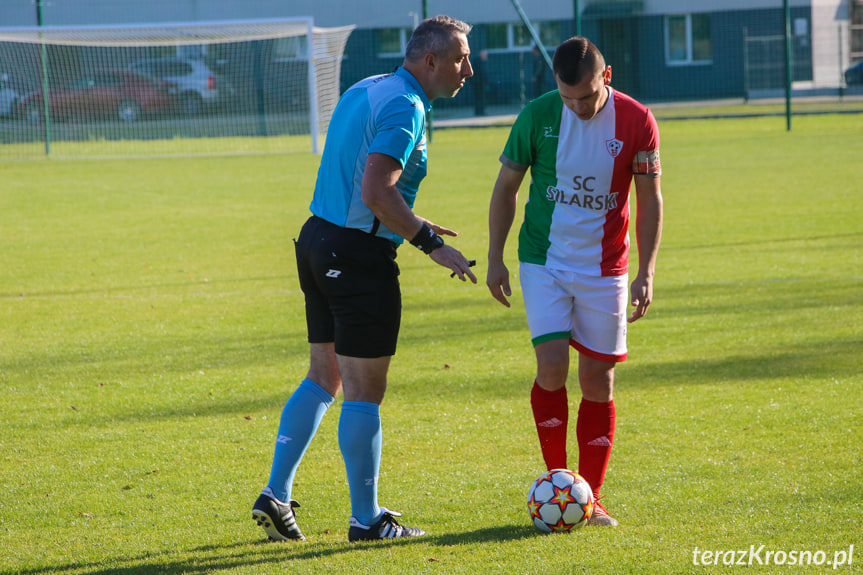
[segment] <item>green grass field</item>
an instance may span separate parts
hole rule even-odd
[[[201,573],[727,573],[727,552],[759,549],[746,573],[862,573],[863,369],[863,126],[856,115],[796,117],[790,134],[781,118],[661,122],[666,220],[653,305],[647,317],[630,327],[630,359],[617,370],[618,432],[604,493],[620,527],[544,537],[529,524],[524,500],[530,483],[543,469],[529,405],[534,363],[518,288],[509,311],[492,300],[484,286],[459,283],[410,246],[400,251],[404,313],[399,351],[394,359],[383,409],[384,449],[380,488],[381,504],[405,512],[405,523],[424,527],[430,535],[421,540],[348,544],[349,494],[336,438],[339,404],[328,414],[299,471],[293,495],[303,503],[298,519],[309,540],[300,544],[268,544],[251,518],[251,504],[267,480],[280,410],[307,368],[304,319],[291,242],[305,218],[319,158],[305,153],[277,156],[91,161],[0,162],[0,548],[0,573],[118,575]],[[476,273],[484,281],[488,200],[507,130],[438,130],[430,147],[430,173],[421,191],[416,212],[462,233],[453,243],[479,262]],[[757,565],[769,553],[811,557],[809,566]],[[702,566],[704,550],[724,552],[716,565]],[[508,262],[515,271],[515,241],[511,238]]]

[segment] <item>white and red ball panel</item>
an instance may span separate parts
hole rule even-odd
[[[545,532],[564,532],[585,525],[593,510],[593,499],[592,490],[586,480],[572,471],[564,469],[554,469],[541,474],[531,485],[528,495],[528,509],[532,521],[539,530]]]

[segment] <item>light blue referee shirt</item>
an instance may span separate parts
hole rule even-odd
[[[413,207],[419,185],[427,172],[427,156],[425,130],[427,113],[431,110],[431,105],[418,81],[410,72],[400,66],[394,73],[370,77],[358,82],[345,92],[336,107],[331,120],[319,169],[313,198],[310,208],[313,214],[338,226],[360,229],[400,244],[404,239],[383,225],[361,200],[361,185],[368,153],[381,153],[393,157],[401,163],[403,171],[396,185],[407,205]]]

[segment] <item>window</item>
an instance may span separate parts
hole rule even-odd
[[[411,28],[383,28],[375,30],[377,46],[378,56],[383,57],[404,56],[406,51],[406,47],[412,32]]]
[[[72,89],[86,89],[91,88],[95,86],[95,81],[93,77],[82,77],[72,81],[67,84],[67,88]]]
[[[509,47],[508,34],[508,29],[509,25],[498,23],[486,25],[486,39],[487,49],[492,50],[504,50]]]
[[[516,23],[497,23],[485,25],[486,35],[486,49],[494,51],[526,51],[532,48],[534,41],[527,28],[521,21]],[[555,21],[531,22],[546,49],[555,47],[561,42],[562,34],[561,22]]]
[[[527,27],[522,24],[516,24],[509,26],[512,34],[512,41],[510,45],[513,48],[530,48],[534,42]]]
[[[540,38],[543,44],[546,48],[557,47],[563,39],[562,21],[543,21],[538,24]]]
[[[712,59],[711,48],[710,19],[708,14],[687,14],[685,15],[675,15],[666,17],[665,27],[666,45],[666,60],[669,65],[676,65],[709,63]]]
[[[125,82],[125,78],[116,74],[108,73],[100,73],[102,74],[97,74],[92,82],[91,87],[109,87],[122,86]]]

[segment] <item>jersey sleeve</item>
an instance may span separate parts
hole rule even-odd
[[[508,139],[500,159],[502,164],[516,171],[525,172],[534,162],[536,149],[533,142],[533,120],[532,107],[528,104],[519,114],[511,129]]]
[[[416,146],[418,141],[423,135],[425,127],[425,115],[422,105],[404,96],[398,96],[390,100],[380,109],[375,120],[376,134],[369,148],[368,153],[382,153],[398,160],[404,169],[409,157]]]
[[[652,112],[648,109],[646,109],[644,124],[641,131],[642,136],[640,144],[633,159],[632,170],[633,174],[657,177],[662,174],[659,149],[659,134],[658,125]]]

